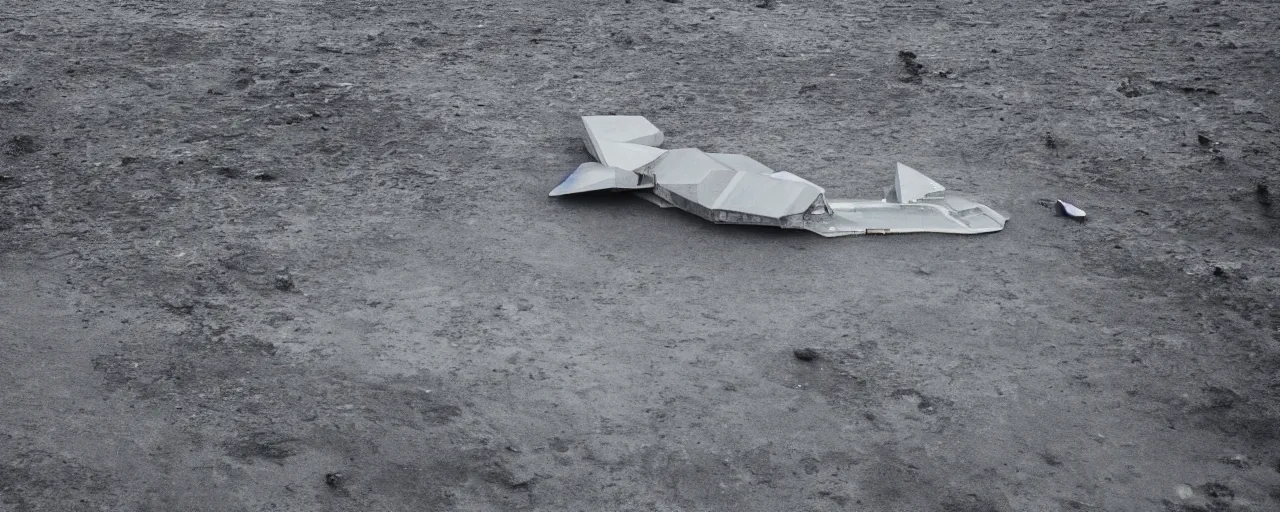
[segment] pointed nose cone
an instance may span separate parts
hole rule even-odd
[[[594,162],[581,164],[554,189],[548,195],[552,197],[576,193],[609,189],[614,187],[616,179],[614,169]]]
[[[580,179],[576,178],[573,173],[565,178],[562,182],[549,193],[549,197],[553,197],[580,192],[579,185]]]
[[[558,186],[549,193],[549,197],[554,197],[566,194],[565,188],[562,183],[562,185]]]

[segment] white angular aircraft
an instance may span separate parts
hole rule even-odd
[[[914,169],[899,163],[893,187],[887,188],[883,200],[827,199],[823,188],[788,172],[777,172],[743,154],[705,153],[695,148],[662,150],[663,132],[641,116],[583,116],[586,133],[583,140],[588,151],[598,162],[583,163],[549,194],[555,196],[601,190],[630,191],[662,207],[676,207],[716,223],[764,225],[807,230],[829,237],[862,234],[884,234],[930,232],[964,234],[988,233],[1002,230],[1007,218],[988,207],[966,199],[946,195],[944,187]]]

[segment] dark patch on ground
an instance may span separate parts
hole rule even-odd
[[[35,153],[39,151],[40,147],[32,136],[28,135],[15,135],[5,142],[4,147],[4,154],[16,157]]]
[[[293,456],[297,453],[294,447],[298,439],[274,433],[258,432],[236,440],[226,445],[226,452],[229,456],[250,462],[256,459],[264,460],[280,464],[286,459]]]
[[[71,512],[94,511],[119,505],[111,497],[111,490],[116,484],[115,479],[108,475],[84,467],[73,461],[48,452],[35,450],[16,454],[0,462],[0,504],[10,506],[16,511],[58,510]]]

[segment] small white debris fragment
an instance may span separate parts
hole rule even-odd
[[[1185,484],[1183,484],[1176,487],[1175,490],[1179,498],[1179,499],[1186,500],[1194,497],[1194,492],[1192,488]]]
[[[1061,215],[1073,218],[1080,219],[1086,218],[1086,212],[1071,204],[1061,200],[1056,200],[1056,206],[1058,211]]]

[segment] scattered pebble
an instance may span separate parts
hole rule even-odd
[[[218,175],[227,178],[237,178],[242,174],[240,170],[234,167],[224,166],[220,166],[213,169]],[[257,179],[256,175],[254,179]]]
[[[274,286],[277,290],[285,292],[290,292],[295,290],[295,283],[291,275],[286,272],[283,272],[276,275],[274,282]]]
[[[1224,484],[1216,482],[1205,483],[1201,488],[1205,494],[1216,501],[1228,501],[1233,500],[1235,495],[1233,490]]]
[[[914,389],[908,388],[901,388],[892,392],[889,396],[893,398],[913,398],[919,411],[927,415],[934,415],[937,411],[937,402],[932,398]]]
[[[902,63],[904,71],[908,74],[900,80],[909,83],[918,83],[922,82],[922,74],[924,70],[924,65],[916,62],[917,56],[914,52],[904,50],[899,52],[898,56]]]
[[[1060,144],[1058,140],[1053,136],[1051,132],[1046,132],[1044,136],[1044,144],[1047,149],[1057,149]]]
[[[1237,454],[1232,456],[1219,458],[1219,462],[1225,464],[1233,466],[1239,469],[1247,469],[1252,465],[1246,456],[1242,454]]]
[[[817,350],[810,348],[800,348],[793,351],[794,357],[802,361],[812,361],[818,359],[820,356]]]
[[[1124,78],[1121,83],[1115,90],[1128,98],[1133,98],[1149,94],[1153,92],[1153,88],[1146,84],[1140,76],[1132,76]]]

